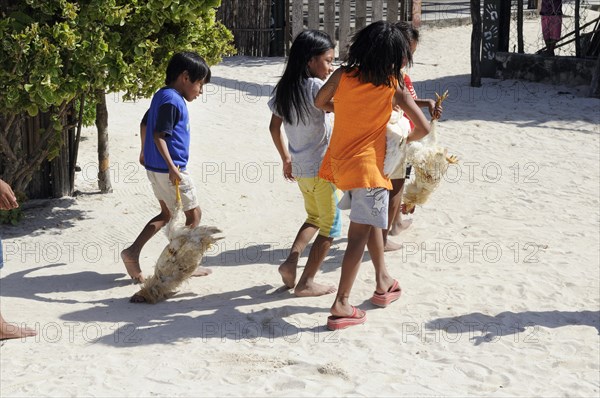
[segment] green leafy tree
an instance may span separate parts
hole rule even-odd
[[[0,177],[9,182],[16,191],[23,191],[43,160],[56,157],[64,143],[64,130],[73,128],[78,115],[95,115],[95,121],[99,131],[100,145],[107,144],[107,116],[105,98],[106,92],[120,92],[128,100],[150,96],[164,84],[164,73],[168,60],[176,51],[193,50],[205,57],[210,64],[218,63],[223,55],[234,53],[231,33],[219,22],[215,21],[215,7],[219,6],[221,0],[91,0],[83,1],[61,0],[24,0],[17,2],[0,0],[0,83]],[[108,147],[99,150],[100,171],[108,169]],[[41,113],[47,115],[42,126],[28,126],[27,119]],[[35,137],[25,149],[24,140],[25,132]],[[86,125],[94,122],[88,117]],[[83,103],[82,113],[77,112]]]

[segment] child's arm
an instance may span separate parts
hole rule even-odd
[[[278,152],[279,152],[283,165],[283,175],[286,180],[294,181],[295,180],[292,174],[292,166],[291,157],[288,151],[287,146],[284,141],[283,133],[281,127],[283,123],[282,119],[274,114],[272,116],[269,127],[272,139]]]
[[[334,112],[334,106],[333,97],[337,89],[343,70],[344,69],[340,68],[335,71],[327,81],[321,88],[317,94],[315,98],[315,106],[318,108],[327,112]]]
[[[144,116],[144,118],[140,124],[140,129],[141,145],[141,149],[139,157],[139,161],[141,165],[144,165],[144,146],[146,135],[146,119]]]
[[[430,115],[433,119],[438,119],[442,116],[443,109],[441,105],[437,106],[436,105],[436,101],[432,99],[416,99],[415,102],[419,108],[428,108]]]
[[[15,208],[19,206],[15,195],[10,185],[1,179],[0,180],[0,210],[9,210]]]
[[[169,153],[167,144],[165,140],[166,133],[162,132],[155,132],[153,138],[155,144],[159,152],[167,164],[169,171],[169,179],[174,186],[177,181],[181,181],[181,177],[178,169],[175,165]]]
[[[410,93],[405,87],[398,87],[394,96],[395,104],[399,105],[401,109],[405,112],[409,119],[414,123],[415,127],[409,134],[407,138],[407,142],[418,140],[422,138],[428,134],[430,130],[430,126],[422,111],[420,109],[415,102]]]

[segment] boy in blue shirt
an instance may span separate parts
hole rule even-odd
[[[169,63],[166,72],[165,86],[154,94],[150,107],[141,123],[142,149],[140,160],[145,167],[155,195],[159,201],[161,212],[149,221],[132,245],[122,251],[121,256],[130,277],[139,284],[144,281],[139,262],[140,253],[143,247],[171,218],[171,209],[176,205],[176,196],[175,183],[179,182],[182,205],[186,218],[186,226],[193,228],[199,225],[201,217],[201,210],[197,201],[195,187],[186,169],[189,156],[190,134],[189,116],[186,101],[191,102],[202,94],[204,84],[210,83],[211,71],[204,59],[193,51],[174,54]]]

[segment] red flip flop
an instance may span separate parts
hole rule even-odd
[[[402,291],[397,280],[394,280],[393,285],[389,288],[387,292],[383,293],[379,293],[375,292],[370,300],[373,305],[380,307],[385,307],[391,303],[399,299]]]
[[[358,309],[352,305],[352,313],[350,316],[346,317],[332,316],[334,315],[329,316],[327,320],[327,328],[332,331],[337,330],[344,329],[351,326],[359,325],[365,323],[366,319],[366,312]]]

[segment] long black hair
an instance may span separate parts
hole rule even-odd
[[[281,116],[284,122],[291,124],[305,123],[309,110],[309,105],[313,100],[313,98],[308,98],[304,89],[302,88],[304,80],[310,77],[308,69],[308,63],[314,56],[318,56],[323,54],[329,50],[336,47],[328,34],[315,30],[305,30],[298,34],[291,47],[289,56],[284,73],[275,88],[275,95],[274,106],[277,114]]]
[[[347,72],[352,72],[364,83],[371,83],[376,86],[384,85],[394,87],[394,78],[399,85],[403,85],[401,70],[404,63],[412,64],[412,58],[409,41],[398,25],[384,21],[377,21],[365,27],[354,35],[349,51],[347,61],[344,67]]]

